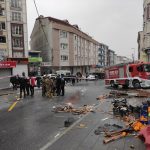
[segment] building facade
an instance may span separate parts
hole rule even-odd
[[[41,76],[41,69],[42,57],[40,55],[41,52],[39,51],[34,51],[30,50],[28,53],[30,54],[28,54],[29,58],[28,57],[29,61],[28,66],[28,71],[29,75]]]
[[[124,56],[117,56],[116,60],[116,64],[126,63],[133,62],[133,60]]]
[[[100,43],[99,47],[98,60],[98,66],[101,67],[105,67],[107,63],[107,58],[108,46],[102,43]]]
[[[106,66],[111,66],[115,64],[115,51],[108,49],[107,52],[106,57],[107,61],[106,62]]]
[[[138,34],[138,55],[140,60],[143,61],[150,62],[150,0],[144,0],[143,5],[143,31],[140,31]]]
[[[54,72],[60,69],[70,70],[73,74],[80,72],[84,74],[88,72],[92,72],[95,67],[98,63],[99,42],[96,41],[91,37],[85,33],[81,31],[77,25],[72,25],[66,20],[61,20],[54,18],[50,17],[46,17],[40,16],[40,17],[36,19],[34,27],[30,39],[31,37],[30,45],[31,43],[31,49],[37,50],[41,50],[41,55],[43,59],[43,68],[46,67],[45,71],[48,73]]]
[[[25,60],[28,56],[28,40],[27,29],[27,19],[26,4],[26,0],[0,0],[0,61],[14,61],[19,60],[15,63],[17,63],[16,67],[11,70],[11,74],[13,75],[17,74],[21,74],[20,70],[25,72],[27,73],[28,71],[26,61],[24,64],[23,58],[25,58]]]

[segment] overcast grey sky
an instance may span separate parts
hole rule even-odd
[[[137,39],[138,31],[142,30],[143,22],[143,17],[142,19],[143,11],[143,0],[36,0],[37,6],[40,14],[45,16],[50,16],[59,19],[66,19],[72,24],[78,24],[82,31],[90,35],[96,40],[109,46],[113,50],[115,51],[117,55],[122,55],[130,58],[135,49],[137,55]],[[28,22],[28,33],[30,37],[36,17],[37,19],[37,14],[34,5],[33,0],[27,0]]]

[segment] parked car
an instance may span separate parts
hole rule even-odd
[[[57,76],[57,74],[48,74],[48,77],[52,78],[56,78]]]
[[[89,80],[96,80],[95,75],[90,75],[86,78]]]

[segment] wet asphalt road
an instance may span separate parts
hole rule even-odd
[[[0,110],[0,150],[38,150],[44,147],[48,142],[53,141],[58,135],[67,130],[64,126],[64,122],[68,117],[72,117],[72,114],[62,113],[54,113],[50,110],[52,110],[53,106],[57,106],[69,102],[74,104],[72,105],[78,106],[98,104],[96,97],[108,91],[104,86],[104,82],[101,80],[96,81],[83,81],[79,83],[74,86],[66,86],[66,92],[64,97],[56,97],[52,99],[44,98],[41,95],[41,90],[36,89],[34,98],[29,97],[22,100],[18,102],[15,108],[10,112],[7,111],[7,109]],[[73,95],[77,95],[79,98],[76,100],[69,98]],[[82,116],[73,116],[77,121]],[[15,95],[13,95],[12,98],[13,99]]]

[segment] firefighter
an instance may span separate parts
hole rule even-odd
[[[50,98],[52,98],[52,84],[53,86],[52,78],[51,80],[48,76],[45,81],[46,85],[46,96]]]

